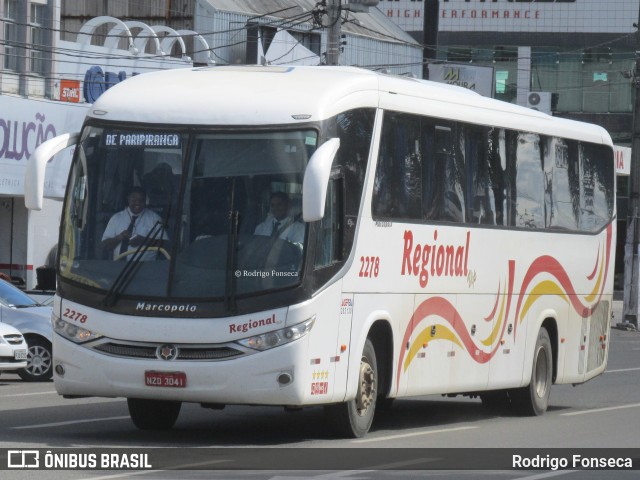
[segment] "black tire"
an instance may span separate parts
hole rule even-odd
[[[325,407],[325,414],[335,434],[342,438],[359,438],[364,436],[369,430],[373,421],[376,406],[378,383],[378,373],[375,350],[371,341],[367,339],[364,346],[361,358],[356,398],[350,401]]]
[[[550,391],[553,380],[553,355],[551,343],[549,335],[545,328],[541,328],[537,339],[533,358],[531,380],[529,386],[510,391],[510,395],[513,408],[518,413],[522,415],[537,416],[544,414],[548,407]]]
[[[179,415],[181,407],[181,402],[177,401],[152,400],[144,399],[128,398],[127,402],[130,416],[132,421],[137,428],[141,430],[167,430],[173,427]]]
[[[27,361],[27,367],[16,371],[23,381],[30,382],[41,382],[48,381],[52,378],[53,370],[53,366],[52,347],[49,341],[41,337],[27,336],[26,341],[28,346]]]

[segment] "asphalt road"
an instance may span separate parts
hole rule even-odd
[[[221,411],[207,410],[197,405],[185,404],[174,429],[163,433],[137,431],[129,419],[124,399],[63,399],[56,394],[52,383],[26,384],[15,375],[3,373],[0,377],[0,449],[57,449],[66,448],[65,452],[98,452],[105,449],[124,449],[128,452],[146,452],[148,448],[164,448],[163,469],[168,465],[180,471],[141,470],[117,471],[30,471],[0,471],[1,478],[125,478],[132,476],[143,478],[413,478],[417,477],[536,479],[564,476],[568,479],[638,478],[638,471],[537,470],[497,471],[501,464],[490,470],[467,470],[469,464],[482,463],[481,458],[523,452],[527,455],[547,455],[552,448],[564,455],[599,452],[604,456],[631,455],[640,463],[640,332],[613,329],[611,333],[611,345],[608,368],[604,375],[577,387],[566,385],[552,387],[549,410],[544,416],[535,418],[487,412],[478,400],[432,396],[396,401],[389,412],[378,412],[370,433],[363,439],[334,439],[325,427],[322,409],[312,408],[287,414],[280,408],[230,406]],[[428,463],[441,452],[446,459],[446,470],[429,470]],[[271,471],[234,471],[244,465]],[[311,466],[309,470],[297,469],[293,458]]]

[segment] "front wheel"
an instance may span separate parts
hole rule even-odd
[[[52,351],[52,347],[50,342],[43,338],[30,336],[26,339],[28,347],[27,360],[27,366],[17,371],[18,374],[23,381],[30,382],[42,382],[50,380],[53,372]]]
[[[359,438],[364,436],[369,430],[373,421],[377,398],[378,380],[378,373],[375,350],[371,341],[367,339],[365,343],[361,358],[359,373],[357,393],[354,399],[344,403],[325,407],[325,413],[335,433],[341,437],[352,438]]]
[[[517,389],[510,392],[513,407],[519,413],[524,415],[537,416],[544,414],[548,407],[549,396],[553,378],[553,356],[551,343],[549,335],[545,328],[541,328],[536,343],[533,360],[531,379],[529,386]]]
[[[178,417],[181,407],[181,402],[177,401],[169,401],[128,398],[127,402],[130,416],[132,421],[137,428],[141,430],[167,430],[173,427]]]

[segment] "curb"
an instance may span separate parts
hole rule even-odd
[[[616,329],[626,331],[630,331],[637,332],[638,330],[636,326],[628,322],[623,322],[625,323],[618,323],[614,325],[611,326],[612,329]]]

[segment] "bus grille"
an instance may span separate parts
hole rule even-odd
[[[194,361],[221,360],[243,355],[242,351],[226,346],[186,346],[176,345],[178,349],[178,354],[175,360]],[[157,359],[156,351],[158,346],[108,343],[102,343],[92,348],[106,354],[119,357],[150,359]]]

